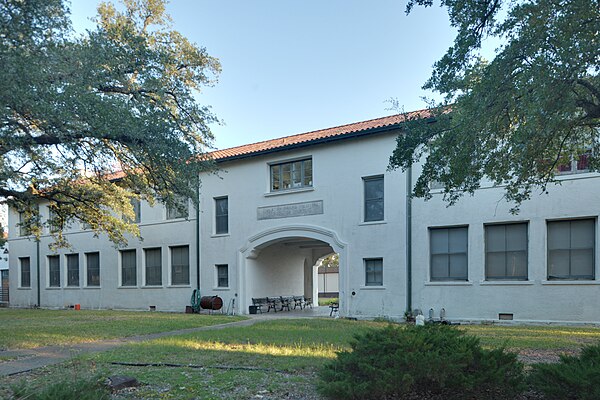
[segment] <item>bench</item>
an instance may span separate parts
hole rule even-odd
[[[263,313],[263,307],[267,307],[268,305],[267,298],[252,298],[253,307],[254,306],[255,306],[257,310],[257,312]]]

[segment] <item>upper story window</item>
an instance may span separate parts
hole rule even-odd
[[[31,234],[31,230],[30,229],[26,224],[26,220],[25,213],[23,212],[19,212],[19,236],[27,236]]]
[[[578,173],[589,172],[589,160],[591,155],[591,151],[584,153],[572,158],[570,162],[556,166],[557,174],[562,175],[573,174]]]
[[[364,222],[376,221],[380,221],[384,220],[384,176],[377,176],[375,177],[363,178],[364,184]]]
[[[177,201],[178,206],[167,206],[166,215],[166,219],[170,219],[187,218],[189,214],[189,204],[187,198],[179,198],[175,201]]]
[[[220,198],[215,198],[215,234],[228,234],[228,197],[222,197]]]
[[[141,219],[141,203],[140,199],[134,198],[130,198],[130,203],[133,209],[134,217],[132,221],[128,218],[124,217],[123,219],[128,222],[131,223],[140,223]]]
[[[54,207],[50,206],[48,208],[48,212],[49,218],[48,216],[49,229],[50,233],[56,233],[64,228],[64,224]]]
[[[271,185],[270,187],[272,192],[290,189],[309,187],[313,187],[313,182],[312,159],[306,159],[270,165],[270,179]]]

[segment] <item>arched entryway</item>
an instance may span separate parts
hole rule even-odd
[[[240,249],[238,261],[239,270],[238,279],[240,310],[246,314],[253,297],[259,297],[301,295],[312,299],[313,304],[317,305],[318,297],[318,261],[328,254],[335,253],[339,255],[339,273],[340,313],[344,314],[345,307],[344,303],[347,254],[347,245],[341,241],[335,232],[317,226],[303,225],[293,225],[274,228],[264,231],[249,238],[245,246]]]

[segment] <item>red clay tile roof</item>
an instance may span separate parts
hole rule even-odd
[[[228,159],[242,158],[287,148],[291,146],[303,144],[309,145],[311,142],[324,141],[330,138],[335,139],[340,139],[345,136],[353,136],[357,133],[379,128],[392,127],[408,120],[420,119],[427,118],[432,116],[431,112],[426,109],[405,113],[343,125],[336,127],[299,134],[240,146],[214,151],[207,155],[217,161],[224,161]]]

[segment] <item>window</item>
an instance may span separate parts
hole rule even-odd
[[[49,206],[48,209],[48,216],[49,214],[48,221],[49,229],[50,233],[55,233],[63,229],[63,224],[61,218],[53,207]]]
[[[227,288],[229,287],[228,276],[228,265],[216,265],[217,277],[217,287],[222,288]]]
[[[228,233],[228,197],[223,197],[221,198],[215,198],[215,234],[224,234]]]
[[[556,221],[550,221],[547,223],[548,235],[548,280],[566,279],[571,280],[591,280],[595,278],[594,270],[595,266],[594,260],[595,254],[595,219],[582,219],[580,220]]]
[[[270,169],[271,191],[276,191],[306,187],[312,187],[313,183],[312,164],[312,159],[306,159],[297,161],[275,164],[271,164]]]
[[[48,259],[48,275],[49,273],[48,286],[51,287],[60,287],[61,283],[60,282],[60,258],[57,254],[53,256],[48,256],[47,261]]]
[[[19,258],[20,270],[20,287],[27,288],[31,287],[31,277],[30,262],[30,258],[28,257],[21,257],[23,258]]]
[[[123,216],[123,219],[128,222],[135,223],[140,223],[141,219],[141,203],[139,199],[135,198],[130,198],[130,203],[133,209],[134,216],[133,220],[128,220],[130,219]]]
[[[365,286],[383,286],[383,258],[375,258],[373,259],[364,259],[365,271]]]
[[[136,250],[124,250],[120,252],[121,254],[121,286],[135,286],[137,283],[137,277]]]
[[[430,229],[430,255],[431,281],[452,281],[467,280],[467,273],[468,259],[467,254],[468,240],[467,227],[459,227],[455,228],[438,228]]]
[[[189,246],[178,246],[176,247],[171,247],[171,285],[189,285]]]
[[[377,177],[363,178],[364,184],[364,202],[365,200],[364,209],[364,222],[375,221],[382,221],[384,218],[384,179],[382,175]]]
[[[26,220],[25,213],[23,212],[19,212],[19,236],[27,236],[31,234],[29,227],[25,226]]]
[[[158,286],[162,285],[162,253],[161,248],[154,248],[152,249],[145,249],[145,270],[146,286]]]
[[[527,266],[528,256],[528,248],[527,223],[515,223],[513,224],[491,225],[485,226],[485,262],[486,280],[527,280],[528,276],[528,270]]]
[[[91,253],[86,253],[87,282],[87,287],[96,287],[100,286],[100,258],[98,252]]]
[[[187,218],[189,214],[188,205],[188,198],[178,198],[176,201],[177,205],[167,206],[167,212],[166,219],[172,219]]]
[[[589,172],[589,161],[591,154],[591,150],[586,152],[575,157],[572,157],[570,161],[564,164],[558,165],[556,168],[559,175],[573,174],[578,173]]]
[[[79,254],[69,254],[66,256],[67,264],[67,286],[75,287],[79,286]]]

